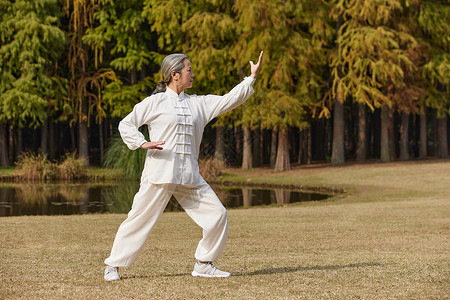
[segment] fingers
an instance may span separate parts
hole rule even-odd
[[[157,141],[159,142],[154,142],[153,145],[152,149],[163,150],[163,148],[159,146],[165,144],[165,141]]]
[[[259,57],[258,64],[260,64],[262,60],[263,56],[263,51],[261,51]]]
[[[165,144],[165,141],[159,141],[157,142],[147,142],[142,145],[141,148],[146,149],[152,149],[163,150],[163,148],[159,146]]]

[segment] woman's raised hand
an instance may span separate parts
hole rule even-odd
[[[258,63],[256,65],[252,62],[254,61],[250,61],[251,69],[251,77],[256,78],[261,68],[261,66],[263,55],[263,51],[261,51],[259,57]]]
[[[159,146],[165,144],[165,141],[159,141],[157,142],[147,142],[143,143],[140,147],[144,149],[152,149],[163,150],[163,148]]]

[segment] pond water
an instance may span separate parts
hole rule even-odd
[[[7,216],[34,215],[63,215],[97,213],[126,213],[130,210],[133,198],[139,187],[139,183],[132,181],[113,185],[67,184],[0,184],[0,217]],[[267,205],[277,205],[305,201],[316,201],[328,198],[329,194],[313,193],[295,190],[248,188],[211,185],[225,207],[230,208]],[[181,207],[173,197],[169,202],[166,211],[182,211]]]

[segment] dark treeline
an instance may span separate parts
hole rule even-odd
[[[448,1],[393,0],[389,1],[371,0],[296,0],[243,0],[227,1],[133,0],[125,1],[103,0],[0,0],[0,162],[2,166],[12,165],[23,151],[38,152],[56,161],[69,152],[75,152],[93,165],[101,165],[106,151],[117,132],[117,124],[137,103],[150,94],[160,79],[159,66],[166,54],[181,51],[189,56],[196,76],[194,86],[188,93],[224,94],[250,73],[248,61],[257,59],[260,49],[265,51],[263,68],[255,85],[255,93],[245,104],[216,120],[206,128],[200,155],[227,159],[229,163],[247,168],[269,165],[277,170],[289,169],[291,163],[307,164],[316,161],[326,161],[338,165],[350,160],[361,162],[371,159],[385,162],[430,157],[447,158],[450,139],[449,115],[450,111],[450,6]]]

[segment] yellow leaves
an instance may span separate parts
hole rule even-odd
[[[199,12],[196,13],[184,23],[181,28],[185,33],[189,40],[195,40],[198,46],[201,48],[213,46],[214,47],[221,47],[224,41],[234,37],[235,24],[231,17],[227,14],[221,13]]]
[[[384,0],[341,0],[337,1],[335,0],[330,11],[330,17],[336,20],[341,17],[346,21],[348,21],[354,24],[365,24],[373,26],[387,24],[396,12],[402,9],[402,3],[398,0],[392,0],[388,1]]]

